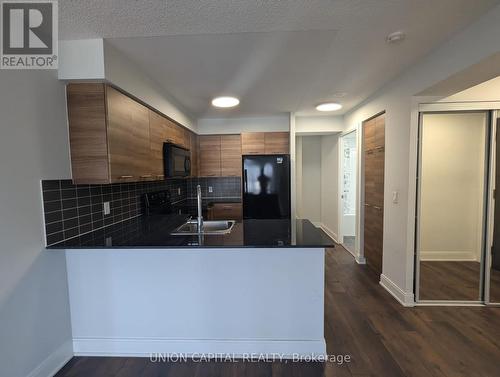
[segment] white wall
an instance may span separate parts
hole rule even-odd
[[[304,218],[302,214],[302,184],[303,176],[302,171],[303,173],[302,162],[302,137],[296,137],[296,170],[295,168],[296,174],[296,211],[295,218]]]
[[[339,184],[339,135],[321,136],[321,144],[320,148],[321,152],[321,222],[324,229],[328,234],[338,240],[339,228],[338,218]]]
[[[215,249],[141,250],[71,250],[67,255],[69,288],[71,296],[72,325],[76,354],[91,355],[136,355],[146,357],[151,353],[232,353],[238,355],[249,353],[319,354],[325,352],[324,329],[324,249],[304,249],[300,248],[282,249]]]
[[[26,376],[36,368],[40,376],[49,375],[72,355],[70,320],[65,259],[63,252],[44,251],[44,240],[40,180],[68,178],[70,174],[64,84],[58,81],[56,71],[10,71],[0,70],[0,175],[1,179],[0,206],[0,375],[12,377]]]
[[[240,118],[206,118],[198,119],[197,126],[199,134],[235,134],[243,132],[265,132],[278,131],[289,132],[290,128],[290,115],[284,115],[282,116],[252,117]]]
[[[459,114],[424,114],[422,126],[422,164],[420,202],[420,260],[467,260],[480,261],[481,255],[483,199],[484,182],[485,136],[487,117],[485,113],[463,113]]]
[[[331,133],[336,133],[341,132],[344,128],[344,122],[342,116],[319,116],[296,116],[296,133],[300,135],[312,134],[323,135]]]
[[[355,109],[345,115],[345,129],[355,129],[362,121],[382,111],[386,110],[385,188],[383,273],[386,283],[390,281],[392,292],[401,300],[407,303],[413,302],[413,271],[414,225],[416,158],[416,131],[417,121],[415,109],[412,105],[414,95],[444,79],[500,51],[500,6],[496,6],[487,14],[456,35],[384,87]],[[399,203],[392,203],[392,191],[399,192]]]
[[[321,157],[321,136],[305,136],[300,138],[302,147],[302,177],[300,185],[301,187],[301,195],[300,214],[301,218],[307,219],[317,226],[321,226],[321,209],[322,205],[321,198],[321,168],[322,164]]]
[[[188,128],[196,132],[196,121],[192,118],[188,112],[175,102],[168,92],[157,84],[154,79],[147,76],[136,66],[105,41],[104,44],[105,70],[106,80],[116,85],[125,91],[130,93],[144,102]]]
[[[500,76],[484,82],[462,91],[445,98],[444,98],[439,102],[451,102],[484,101],[500,101]]]
[[[59,45],[59,79],[69,81],[74,80],[107,81],[117,86],[190,129],[196,132],[196,123],[187,111],[174,100],[168,92],[161,87],[151,78],[145,75],[139,68],[103,39],[94,39],[90,40],[73,40],[61,41]]]

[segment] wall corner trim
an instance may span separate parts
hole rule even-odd
[[[72,339],[64,343],[44,360],[34,369],[29,373],[27,377],[51,377],[55,375],[73,356],[73,344]]]
[[[385,289],[401,304],[406,307],[414,307],[415,305],[414,294],[411,292],[405,292],[391,280],[383,274],[381,274],[380,279],[380,285]]]

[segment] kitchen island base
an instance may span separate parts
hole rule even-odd
[[[74,351],[75,355],[98,356],[137,356],[148,357],[152,354],[225,354],[240,357],[250,354],[278,354],[288,357],[325,354],[326,350],[324,335],[324,248],[237,248],[149,249],[80,249],[66,250],[66,255]]]

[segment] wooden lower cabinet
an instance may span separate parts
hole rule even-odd
[[[242,220],[242,203],[214,203],[210,209],[209,207],[208,214],[208,220]]]

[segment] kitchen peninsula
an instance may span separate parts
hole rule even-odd
[[[186,215],[158,215],[154,216],[142,216],[48,247],[55,252],[65,250],[66,254],[74,351],[76,355],[126,355],[147,356],[151,353],[226,353],[240,355],[251,353],[277,353],[289,356],[296,355],[322,354],[326,352],[323,327],[324,307],[324,248],[333,247],[333,242],[307,220],[246,220],[237,223],[229,234],[211,236],[172,236],[170,232],[186,220]]]

